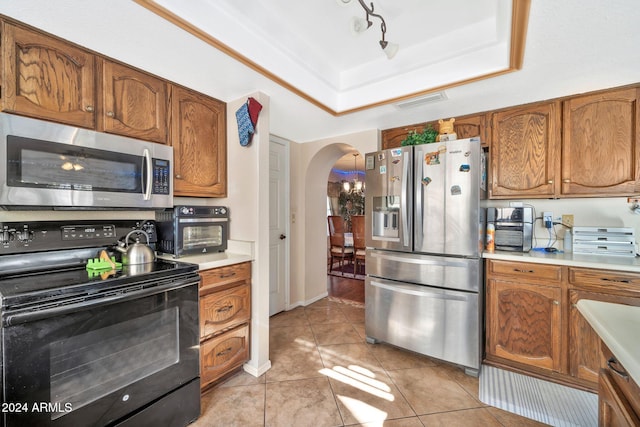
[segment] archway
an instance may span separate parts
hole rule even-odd
[[[331,169],[338,159],[349,153],[357,152],[364,153],[350,144],[342,143],[335,143],[326,146],[321,149],[311,158],[306,172],[305,181],[305,242],[306,249],[305,258],[305,295],[325,296],[326,292],[327,263],[325,262],[326,246],[326,206],[327,182]]]

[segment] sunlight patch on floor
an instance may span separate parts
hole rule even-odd
[[[359,400],[347,396],[339,395],[335,395],[358,421],[360,423],[367,423],[367,426],[382,426],[388,415],[387,413],[377,408]]]
[[[320,373],[324,375],[377,397],[389,401],[394,401],[395,399],[394,395],[390,393],[390,389],[388,385],[384,383],[362,375],[342,367],[337,366],[332,369],[325,368],[319,371]]]

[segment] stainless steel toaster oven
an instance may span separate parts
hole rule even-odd
[[[487,224],[493,224],[495,228],[495,249],[500,250],[522,252],[527,252],[532,249],[533,215],[533,209],[530,207],[515,207],[511,208],[487,208]]]

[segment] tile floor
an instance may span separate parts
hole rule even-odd
[[[243,371],[208,392],[202,397],[202,416],[191,426],[287,426],[348,426],[353,425],[376,426],[542,426],[543,424],[482,404],[478,399],[478,379],[465,375],[461,369],[436,360],[382,344],[372,345],[365,343],[364,324],[364,309],[360,306],[326,298],[311,305],[275,315],[270,320],[270,347],[272,368],[258,379]]]

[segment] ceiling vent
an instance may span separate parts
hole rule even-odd
[[[446,93],[442,90],[441,92],[431,93],[422,97],[414,98],[394,104],[399,109],[411,108],[419,106],[430,103],[438,102],[447,99]]]

